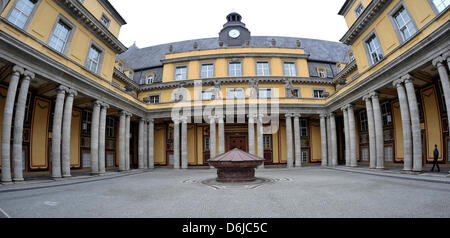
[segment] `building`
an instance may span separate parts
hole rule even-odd
[[[107,0],[18,0],[0,1],[0,94],[0,116],[2,131],[2,182],[23,181],[24,174],[48,174],[53,178],[68,177],[75,171],[90,171],[94,174],[102,174],[109,169],[129,170],[133,168],[145,169],[160,166],[179,168],[208,167],[208,159],[236,147],[265,158],[265,166],[290,167],[318,164],[326,166],[367,164],[372,168],[382,168],[389,165],[419,172],[432,161],[434,146],[438,146],[441,164],[449,166],[448,108],[450,104],[450,89],[448,75],[450,45],[448,0],[347,0],[339,13],[345,18],[349,28],[341,43],[301,38],[252,36],[238,13],[230,13],[218,37],[185,41],[143,48],[134,45],[127,49],[117,38],[121,28],[126,22]]]

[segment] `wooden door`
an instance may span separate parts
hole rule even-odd
[[[237,148],[243,151],[247,152],[247,136],[239,135],[230,135],[228,139],[228,151],[232,150],[236,148]]]

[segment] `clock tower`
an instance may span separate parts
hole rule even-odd
[[[227,22],[223,27],[219,34],[219,41],[223,42],[224,46],[242,46],[246,44],[246,42],[250,42],[250,31],[246,28],[244,23],[241,21],[243,17],[239,14],[234,12],[229,14],[226,18]]]

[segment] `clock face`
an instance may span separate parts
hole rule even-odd
[[[229,31],[229,36],[232,38],[238,38],[240,35],[240,31],[236,29],[233,29]]]

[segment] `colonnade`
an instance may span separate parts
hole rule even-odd
[[[286,140],[287,146],[286,144],[287,152],[286,150],[287,156],[287,168],[297,167],[301,167],[302,165],[301,141],[300,120],[301,114],[289,113],[285,114],[286,122]],[[291,121],[293,117],[293,122]]]

